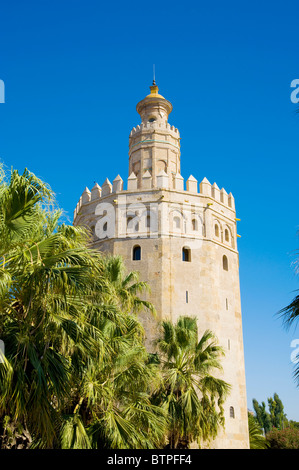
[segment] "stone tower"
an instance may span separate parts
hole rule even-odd
[[[101,187],[97,184],[90,190],[86,187],[74,212],[74,225],[88,225],[94,232],[94,247],[104,252],[122,256],[129,271],[139,271],[141,279],[149,283],[151,291],[146,298],[155,305],[159,319],[166,318],[175,322],[180,315],[197,316],[200,336],[207,329],[212,330],[227,353],[222,361],[223,369],[222,378],[232,385],[232,391],[225,403],[225,429],[212,444],[212,448],[248,448],[248,425],[239,279],[239,261],[237,247],[236,215],[233,195],[204,178],[201,182],[199,192],[197,180],[191,175],[185,183],[180,170],[180,136],[178,130],[168,123],[168,117],[172,109],[171,103],[159,94],[157,85],[154,81],[148,96],[138,103],[136,108],[141,118],[141,123],[132,129],[129,139],[129,174],[126,190],[119,174],[112,183],[107,178]],[[152,341],[156,335],[157,321],[145,311],[141,317],[147,334],[146,341],[148,348],[152,348]]]

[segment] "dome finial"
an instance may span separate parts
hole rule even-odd
[[[157,84],[156,86],[155,75],[155,64],[153,64],[153,82],[151,87],[150,85],[151,94],[158,94],[158,89],[159,91]]]

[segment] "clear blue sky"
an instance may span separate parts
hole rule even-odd
[[[292,377],[291,341],[299,337],[299,329],[286,332],[274,314],[292,299],[299,284],[291,264],[298,245],[298,151],[299,117],[295,113],[296,105],[290,101],[291,81],[299,77],[298,54],[298,2],[225,1],[103,2],[88,0],[12,1],[1,4],[1,29],[0,79],[5,81],[6,103],[0,105],[0,158],[8,169],[12,166],[21,171],[27,167],[50,184],[57,195],[57,199],[71,222],[74,208],[85,186],[92,187],[95,180],[101,185],[107,176],[112,181],[118,173],[126,180],[128,169],[128,138],[131,128],[140,122],[135,105],[148,93],[152,78],[152,65],[156,63],[156,79],[161,92],[174,106],[169,122],[179,128],[181,135],[181,171],[186,180],[191,173],[200,181],[205,177],[235,194],[238,222],[242,304],[248,407],[252,409],[252,397],[261,402],[277,392],[283,401],[288,418],[299,421],[298,392]]]

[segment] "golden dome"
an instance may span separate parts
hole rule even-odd
[[[159,98],[166,99],[163,96],[158,93],[159,90],[157,85],[156,84],[155,79],[152,86],[150,86],[151,93],[146,96],[146,98]]]
[[[159,91],[157,84],[156,86],[156,83],[154,79],[152,86],[150,86],[151,93],[147,95],[144,99],[137,103],[136,109],[143,119],[144,110],[146,109],[148,111],[150,107],[153,110],[158,107],[165,108],[163,109],[167,112],[167,116],[172,110],[172,104],[161,95],[157,92]]]

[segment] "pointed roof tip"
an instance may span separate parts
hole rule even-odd
[[[222,192],[226,194],[227,194],[226,190],[223,188],[222,187],[221,192]]]
[[[123,181],[123,180],[119,174],[118,174],[114,180],[113,179],[114,183],[116,181]]]
[[[212,186],[213,186],[213,188],[219,189],[218,185],[217,185],[215,181]]]
[[[96,189],[101,189],[101,187],[99,186],[97,182],[96,181],[91,191],[95,190]]]
[[[148,178],[152,176],[150,172],[148,171],[150,170],[148,170],[144,173],[143,178]]]
[[[90,193],[90,191],[88,187],[86,186],[82,194],[86,193]]]
[[[192,176],[194,175],[190,175],[187,181],[196,181],[197,183],[197,180]]]
[[[135,179],[137,179],[137,177],[134,172],[131,172],[130,177],[129,175],[128,180]]]
[[[111,183],[107,177],[103,184],[103,186],[109,184],[107,185],[111,185]]]
[[[204,179],[200,182],[203,183],[211,184],[207,178],[205,176]]]

